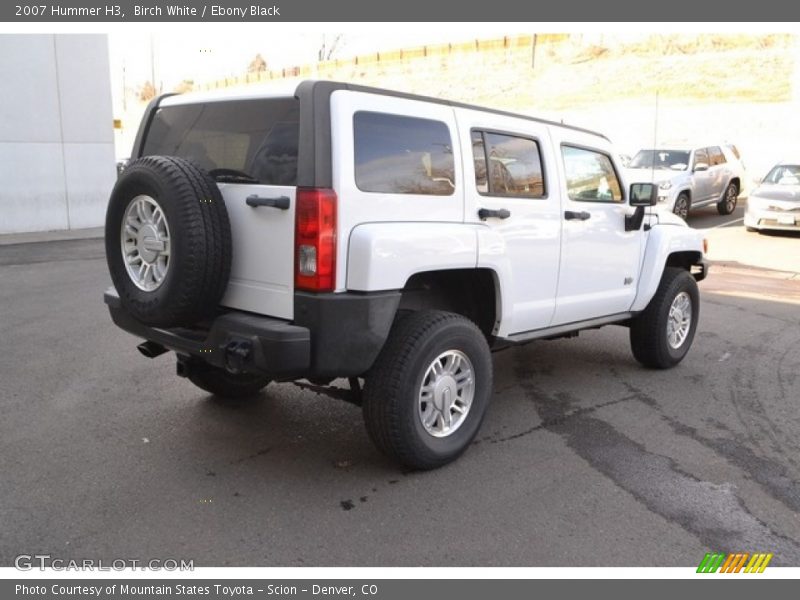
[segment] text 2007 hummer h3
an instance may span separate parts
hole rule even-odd
[[[468,446],[481,424],[492,391],[492,349],[536,339],[559,337],[608,324],[628,326],[634,357],[646,367],[669,368],[682,360],[692,343],[698,319],[698,281],[706,275],[702,237],[673,215],[650,213],[656,194],[653,184],[626,185],[609,141],[601,134],[523,116],[434,99],[331,82],[305,82],[289,92],[242,91],[162,97],[150,104],[137,135],[133,157],[111,194],[106,221],[106,251],[114,288],[104,296],[116,325],[145,340],[138,349],[151,358],[172,349],[178,356],[178,372],[206,391],[228,397],[252,397],[271,381],[307,380],[320,387],[347,377],[374,443],[385,453],[412,468],[434,468],[455,459]]]

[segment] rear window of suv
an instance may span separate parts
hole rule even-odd
[[[296,185],[298,144],[299,102],[293,98],[279,98],[196,103],[164,107],[158,109],[148,130],[142,155],[172,155],[192,160],[220,180],[290,186]]]

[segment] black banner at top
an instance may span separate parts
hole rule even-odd
[[[667,2],[643,2],[639,0],[618,0],[571,2],[496,0],[485,2],[406,0],[399,2],[383,2],[375,0],[220,0],[209,2],[186,0],[85,0],[72,1],[13,0],[0,3],[0,22],[311,22],[673,22],[678,21],[714,23],[723,22],[772,22],[778,14],[782,24],[800,19],[800,5],[782,0],[761,0],[756,3],[741,3],[714,1],[671,0]]]

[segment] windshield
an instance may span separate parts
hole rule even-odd
[[[629,163],[628,168],[668,169],[685,170],[688,168],[689,158],[689,152],[677,150],[659,150],[640,150]]]
[[[774,167],[764,179],[763,183],[771,184],[790,185],[800,185],[800,165],[780,165],[775,167]]]

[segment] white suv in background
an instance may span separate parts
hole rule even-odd
[[[671,145],[656,149],[642,149],[633,158],[628,166],[627,177],[629,181],[653,182],[658,185],[658,206],[673,212],[685,220],[691,209],[716,204],[718,212],[723,215],[731,214],[735,209],[745,179],[744,167],[735,144],[725,144],[702,146]]]

